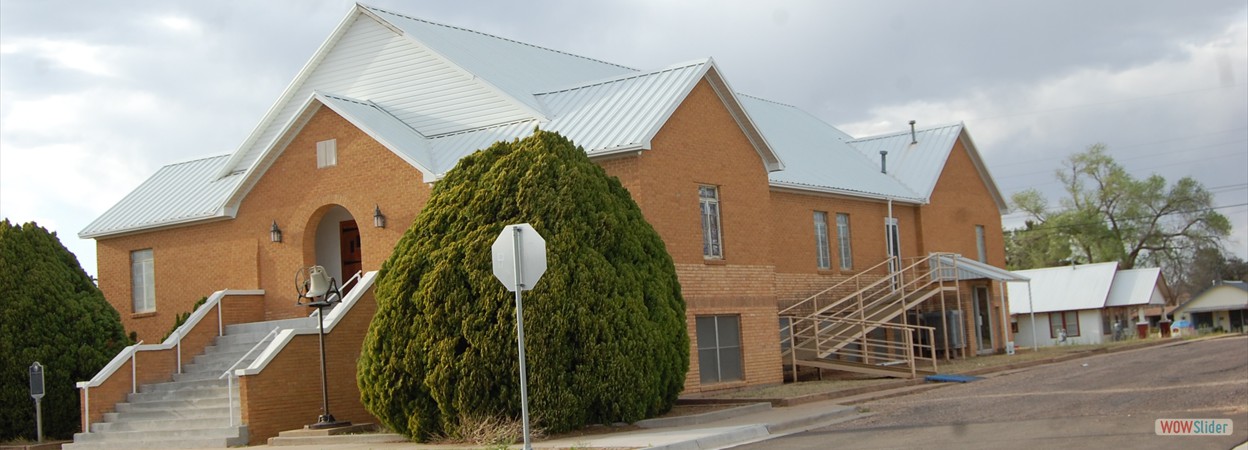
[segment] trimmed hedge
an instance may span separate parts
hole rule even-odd
[[[506,224],[529,223],[547,240],[548,270],[532,290],[524,293],[525,324],[530,411],[539,426],[550,432],[560,432],[595,423],[631,422],[669,412],[682,388],[689,365],[689,342],[685,321],[685,306],[671,258],[661,240],[622,185],[589,160],[583,150],[556,133],[539,131],[522,140],[497,143],[464,159],[436,185],[428,203],[382,266],[376,289],[378,309],[365,339],[357,373],[362,399],[368,410],[392,429],[417,440],[456,435],[462,418],[493,417],[518,418],[521,413],[513,295],[492,274],[491,245]]]

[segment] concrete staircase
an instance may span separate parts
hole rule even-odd
[[[220,376],[233,365],[275,328],[316,327],[315,317],[226,326],[224,336],[217,337],[204,353],[183,364],[182,372],[171,374],[171,381],[139,386],[139,392],[128,394],[127,402],[116,404],[116,412],[106,413],[102,421],[90,425],[90,433],[76,433],[72,444],[62,445],[65,450],[110,449],[220,448],[247,445],[249,438],[246,425],[240,424],[237,385],[231,391],[229,380]],[[261,353],[258,349],[237,367],[245,367]]]

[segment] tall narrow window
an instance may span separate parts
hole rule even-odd
[[[132,292],[133,308],[133,313],[155,312],[154,266],[153,253],[151,249],[131,251]]]
[[[837,221],[837,233],[840,262],[840,268],[843,270],[851,270],[853,266],[849,215],[844,213],[838,213],[836,217]]]
[[[743,380],[743,365],[741,347],[739,316],[726,316],[702,316],[696,318],[696,329],[700,380],[704,384]]]
[[[336,166],[336,139],[329,139],[331,140],[320,141],[316,143],[317,153],[317,168],[323,168],[332,166]]]
[[[827,213],[820,211],[815,211],[813,217],[816,240],[817,258],[817,267],[820,269],[830,269],[830,249],[828,232]]]
[[[886,218],[886,243],[888,256],[896,258],[900,258],[900,249],[898,223],[897,218]]]
[[[703,248],[704,258],[711,259],[723,259],[719,198],[718,197],[718,188],[714,186],[700,186],[699,191],[703,240]]]
[[[985,228],[981,225],[975,225],[978,261],[982,263],[987,263],[986,258],[986,253]]]

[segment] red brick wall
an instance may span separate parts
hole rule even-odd
[[[317,334],[296,335],[259,374],[239,377],[243,422],[248,425],[250,445],[262,444],[282,431],[299,429],[306,425],[315,423],[322,410],[319,343]],[[371,287],[331,331],[325,335],[327,378],[329,382],[329,410],[336,420],[355,424],[380,422],[367,412],[362,404],[356,380],[356,363],[359,358],[367,328],[378,307]]]
[[[770,235],[768,175],[762,159],[711,85],[703,79],[687,96],[652,141],[652,148],[631,159],[636,168],[636,180],[627,160],[603,164],[628,187],[649,221],[662,237],[675,262],[687,308],[688,329],[691,339],[691,366],[686,383],[686,392],[781,382],[777,318],[775,312]],[[740,315],[745,375],[744,382],[699,386],[695,320],[698,315]],[[709,261],[703,257],[699,185],[713,185],[719,188],[723,258]]]
[[[426,201],[431,190],[417,170],[327,108],[321,108],[294,138],[242,201],[235,219],[97,240],[100,286],[109,302],[120,312],[127,330],[137,332],[139,339],[152,342],[171,330],[175,314],[188,312],[195,301],[219,289],[265,289],[264,319],[279,319],[306,315],[305,308],[296,306],[292,276],[297,268],[315,264],[315,227],[334,204],[346,208],[360,225],[364,271],[377,270]],[[132,315],[129,252],[149,248],[153,250],[156,293],[156,312]],[[316,141],[337,139],[338,166],[316,169]],[[376,204],[389,219],[386,229],[372,227],[373,209]],[[282,231],[283,243],[270,243],[269,228],[275,219]]]
[[[925,245],[924,252],[954,252],[977,261],[978,255],[975,230],[975,225],[984,225],[987,256],[987,263],[997,267],[1005,267],[1004,239],[1000,213],[987,188],[975,168],[962,140],[957,140],[933,191],[930,204],[921,207],[922,233]]]

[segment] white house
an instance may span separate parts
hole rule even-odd
[[[1180,320],[1187,320],[1194,328],[1214,330],[1220,328],[1227,331],[1236,331],[1243,332],[1248,324],[1248,283],[1240,281],[1222,281],[1181,305],[1173,313],[1174,318]]]
[[[1095,344],[1133,335],[1135,324],[1144,308],[1151,306],[1164,305],[1164,282],[1158,268],[1126,270],[1118,271],[1116,262],[1015,271],[1019,275],[1029,278],[1030,283],[1012,282],[1007,284],[1015,340],[1021,346],[1046,346],[1060,344]]]

